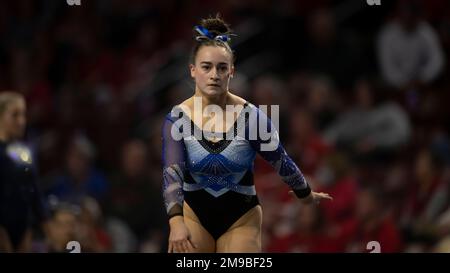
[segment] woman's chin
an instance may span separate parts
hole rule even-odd
[[[206,87],[203,91],[202,93],[207,96],[216,96],[224,94],[226,91],[224,89],[217,87]]]

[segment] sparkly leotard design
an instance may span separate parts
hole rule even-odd
[[[311,191],[301,172],[287,154],[279,142],[278,133],[270,120],[262,111],[252,104],[246,103],[232,127],[228,132],[220,133],[221,140],[216,142],[210,141],[205,138],[205,132],[198,128],[194,123],[183,111],[176,107],[166,117],[163,129],[163,168],[164,183],[163,192],[166,208],[169,216],[182,214],[182,205],[184,201],[191,207],[202,224],[215,239],[219,238],[230,226],[249,210],[259,204],[253,180],[253,164],[257,152],[274,167],[285,183],[289,185],[299,197],[307,196]],[[265,126],[270,135],[269,139],[264,140],[260,134],[259,126]]]

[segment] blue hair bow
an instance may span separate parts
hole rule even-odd
[[[214,37],[214,35],[205,28],[202,26],[195,26],[195,30],[202,36],[197,36],[196,39],[198,41],[206,39],[219,41],[224,43],[229,41],[230,39],[229,35],[218,35]]]

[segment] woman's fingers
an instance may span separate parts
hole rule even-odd
[[[193,250],[197,248],[196,247],[189,239],[185,239],[185,240],[175,242],[174,245],[175,245],[174,250],[174,252],[183,253],[191,253],[195,251]]]
[[[312,192],[312,200],[315,200],[312,202],[316,202],[314,203],[319,204],[322,199],[333,200],[333,196],[332,198],[328,193],[320,192]],[[291,190],[287,193],[294,197],[296,197],[295,193]]]
[[[192,242],[190,239],[187,239],[187,241],[188,247],[191,252],[195,251],[193,250],[197,248]]]
[[[316,204],[320,204],[321,200],[325,199],[329,200],[333,200],[333,199],[330,195],[326,193],[321,192],[319,193],[314,193],[314,200]]]
[[[319,194],[322,199],[324,199],[333,200],[333,196],[332,198],[328,193],[324,193],[322,192],[320,193]]]
[[[178,242],[174,242],[174,249],[173,253],[182,253],[184,252],[182,248],[181,243],[177,241]]]
[[[169,242],[168,251],[168,253],[184,253],[184,249],[183,245],[181,241],[171,241],[173,242]]]
[[[185,242],[181,241],[176,245],[178,245],[179,253],[186,253],[186,249],[185,248],[184,243]]]
[[[184,252],[182,253],[189,253],[190,251],[190,250],[188,246],[187,240],[183,240],[182,243],[183,250]]]

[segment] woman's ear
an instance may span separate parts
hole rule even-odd
[[[235,68],[233,64],[230,69],[230,78],[233,78],[234,76]]]
[[[189,64],[189,67],[192,79],[193,78],[195,78],[195,65],[193,64]]]

